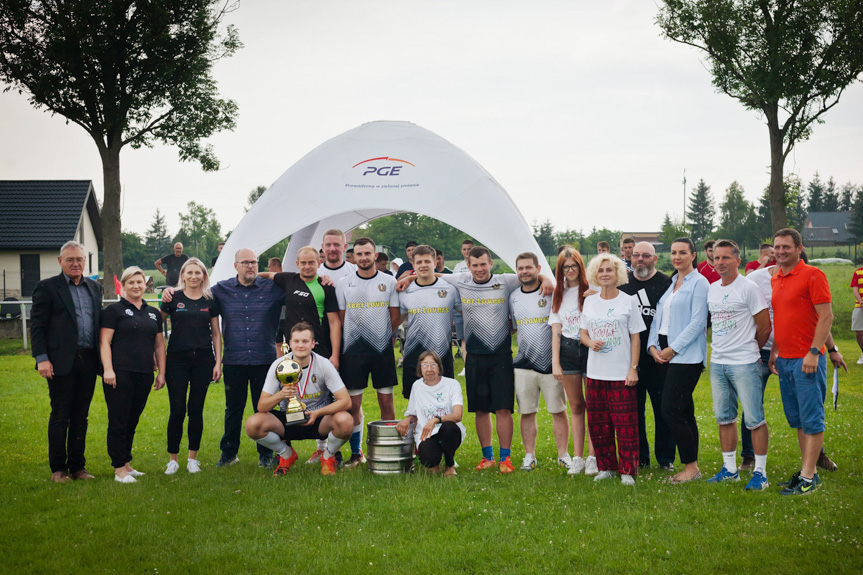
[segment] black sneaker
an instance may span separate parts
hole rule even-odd
[[[819,488],[821,484],[821,480],[816,472],[810,481],[798,476],[798,480],[795,484],[786,486],[780,493],[780,495],[805,495]]]
[[[639,464],[639,469],[645,469],[650,468],[650,463],[649,461],[645,462],[646,461],[640,461]]]
[[[273,468],[274,460],[272,456],[261,454],[259,457],[258,466],[264,468]]]
[[[789,480],[778,483],[778,487],[787,487],[795,485],[800,479],[800,471],[797,471]]]
[[[336,461],[336,467],[341,470],[344,466],[344,462],[343,457],[341,450],[338,450],[334,455],[334,457]]]
[[[661,469],[668,472],[672,472],[675,471],[674,465],[670,462],[665,462],[667,463],[661,463],[660,466]]]
[[[216,467],[226,467],[234,464],[240,461],[236,455],[230,456],[224,454],[223,452],[218,463],[217,461]]]
[[[823,450],[822,450],[816,463],[817,467],[827,471],[835,471],[838,469],[838,465],[831,460],[826,454]]]

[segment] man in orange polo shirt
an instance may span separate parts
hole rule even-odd
[[[802,459],[801,470],[786,483],[781,495],[801,495],[817,489],[821,482],[815,467],[822,447],[825,427],[824,401],[826,396],[826,361],[824,347],[830,333],[833,318],[830,289],[825,274],[820,270],[801,261],[800,257],[803,247],[800,232],[785,227],[774,234],[774,251],[779,270],[771,279],[774,328],[774,344],[769,362],[771,371],[779,376],[780,388],[784,411],[789,425],[797,430]],[[834,346],[828,351],[832,354],[838,353]]]

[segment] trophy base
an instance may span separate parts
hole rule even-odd
[[[285,412],[285,425],[290,425],[301,424],[307,422],[308,418],[307,414],[303,411],[298,411],[294,412]]]

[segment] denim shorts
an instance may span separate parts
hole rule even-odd
[[[582,344],[580,340],[568,338],[560,335],[560,364],[564,375],[574,375],[586,373],[587,360],[589,351],[587,347]]]
[[[750,431],[766,424],[763,402],[763,394],[761,364],[761,360],[748,364],[734,365],[711,363],[710,370],[710,376],[713,399],[714,412],[718,425],[734,424],[737,418],[738,406],[738,398],[743,412],[744,424]]]
[[[823,432],[825,428],[825,416],[824,403],[826,396],[826,359],[824,355],[820,355],[815,373],[806,374],[802,370],[803,358],[788,359],[784,358],[777,358],[775,363],[779,376],[780,389],[784,412],[791,428],[802,429],[805,434],[811,435]]]

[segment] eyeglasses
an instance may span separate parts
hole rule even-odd
[[[632,256],[633,259],[649,259],[653,257],[655,257],[651,254],[645,254],[633,253]]]
[[[562,266],[563,271],[574,271],[579,269],[579,267],[576,263],[571,265],[566,265]]]
[[[243,261],[235,262],[235,264],[238,264],[245,267],[254,267],[258,265],[258,262],[253,260],[254,261],[245,260]]]
[[[437,363],[422,363],[420,368],[427,369],[434,367],[437,367]]]

